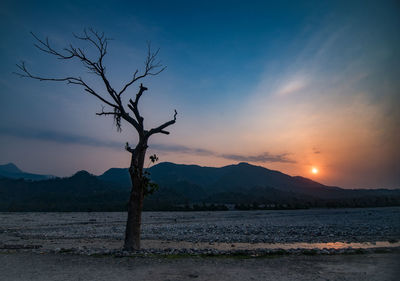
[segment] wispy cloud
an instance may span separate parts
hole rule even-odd
[[[150,148],[161,151],[172,152],[201,155],[207,156],[212,155],[217,155],[213,151],[205,149],[199,148],[193,148],[181,145],[176,145],[158,144],[152,144]]]
[[[298,92],[306,87],[308,83],[306,79],[296,77],[298,78],[291,79],[285,82],[278,90],[277,94],[280,95],[286,95]]]
[[[314,154],[320,154],[321,152],[317,147],[313,147],[312,150]]]
[[[221,154],[220,157],[221,157],[238,161],[251,162],[263,162],[261,163],[270,162],[291,163],[295,163],[297,162],[293,160],[288,158],[286,154],[271,154],[267,152],[257,155],[249,155],[251,156],[232,154]]]
[[[237,161],[250,162],[259,162],[263,163],[270,162],[291,163],[295,163],[297,162],[289,158],[287,153],[281,154],[273,154],[268,152],[264,152],[260,154],[256,155],[251,155],[229,154],[221,154],[210,150],[199,148],[194,148],[188,147],[181,145],[170,145],[158,144],[154,144],[150,146],[153,149],[168,152],[175,152],[189,154],[207,156],[211,156],[223,158]]]
[[[87,136],[77,135],[53,131],[21,128],[0,128],[0,135],[4,135],[16,137],[21,138],[25,138],[45,141],[49,141],[67,144],[76,144],[100,147],[123,148],[124,144],[118,142],[110,141],[106,141],[93,138]]]
[[[99,147],[107,147],[117,149],[123,149],[124,145],[123,143],[111,141],[105,141],[98,139],[85,136],[71,134],[51,131],[43,130],[26,129],[16,128],[0,128],[0,135],[4,135],[21,138],[25,138],[38,140],[55,142],[65,144],[75,144]],[[170,152],[206,156],[211,156],[233,160],[237,161],[256,162],[272,162],[291,163],[295,163],[295,161],[287,157],[287,154],[272,154],[267,152],[257,155],[253,155],[225,154],[221,154],[211,150],[200,148],[195,148],[182,145],[158,144],[151,144],[150,146],[153,150],[165,152]]]

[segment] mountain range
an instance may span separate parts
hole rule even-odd
[[[159,188],[155,193],[145,199],[145,210],[193,210],[234,208],[238,209],[281,208],[340,207],[386,206],[400,205],[400,190],[378,189],[374,190],[344,189],[337,187],[327,186],[303,177],[293,177],[280,172],[244,163],[217,168],[178,164],[163,162],[148,169],[152,181],[156,182]],[[118,168],[112,168],[99,176],[92,175],[85,171],[80,171],[71,177],[61,178],[25,173],[11,163],[6,165],[0,165],[0,210],[31,211],[84,211],[88,210],[105,211],[124,210],[129,195],[130,183],[128,169]]]
[[[43,175],[28,173],[21,171],[16,165],[12,163],[9,163],[4,165],[0,165],[0,177],[19,179],[21,178],[31,180],[44,180],[50,178],[54,176],[47,175]]]

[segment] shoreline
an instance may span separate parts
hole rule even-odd
[[[128,252],[117,246],[121,241],[110,243],[110,241],[103,241],[102,245],[99,243],[84,243],[84,241],[78,241],[71,239],[68,244],[60,240],[55,243],[46,243],[46,241],[30,241],[30,243],[20,244],[0,244],[0,253],[27,252],[46,254],[70,254],[90,256],[142,257],[151,256],[200,256],[205,257],[210,256],[232,256],[255,257],[282,255],[337,255],[360,254],[385,253],[400,253],[400,242],[396,242],[392,243],[384,241],[357,243],[283,243],[277,244],[259,243],[255,244],[243,243],[196,243],[171,241],[145,240],[142,241],[142,249],[136,251]]]

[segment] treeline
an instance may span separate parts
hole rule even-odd
[[[176,188],[171,184],[167,186],[160,186],[159,190],[144,200],[144,211],[213,211],[236,210],[271,210],[294,209],[357,207],[369,207],[400,206],[400,191],[370,191],[350,192],[349,198],[321,199],[302,194],[286,193],[270,189],[249,190],[245,193],[235,192],[227,192],[215,194],[207,194],[197,191],[194,186],[188,187],[178,184]],[[89,211],[126,211],[130,189],[120,184],[102,181],[97,177],[84,172],[80,172],[69,178],[56,178],[48,180],[36,181],[17,179],[0,178],[0,211],[55,211],[65,212],[80,211],[84,212]]]
[[[379,207],[400,206],[400,197],[382,196],[369,196],[367,197],[350,198],[330,199],[332,200],[320,199],[311,201],[299,202],[290,202],[286,203],[278,202],[265,204],[253,203],[248,204],[244,203],[235,204],[235,210],[285,210],[319,208],[352,208],[375,207]]]

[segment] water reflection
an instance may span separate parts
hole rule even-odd
[[[386,241],[369,242],[355,243],[338,242],[316,243],[306,243],[302,242],[290,243],[217,243],[210,243],[204,242],[194,243],[183,241],[179,242],[171,241],[149,240],[144,240],[144,247],[149,246],[152,248],[188,248],[206,249],[229,250],[235,249],[238,250],[272,249],[282,249],[286,250],[295,249],[350,249],[348,248],[357,249],[388,248],[400,247],[400,242],[393,242],[393,243]]]

